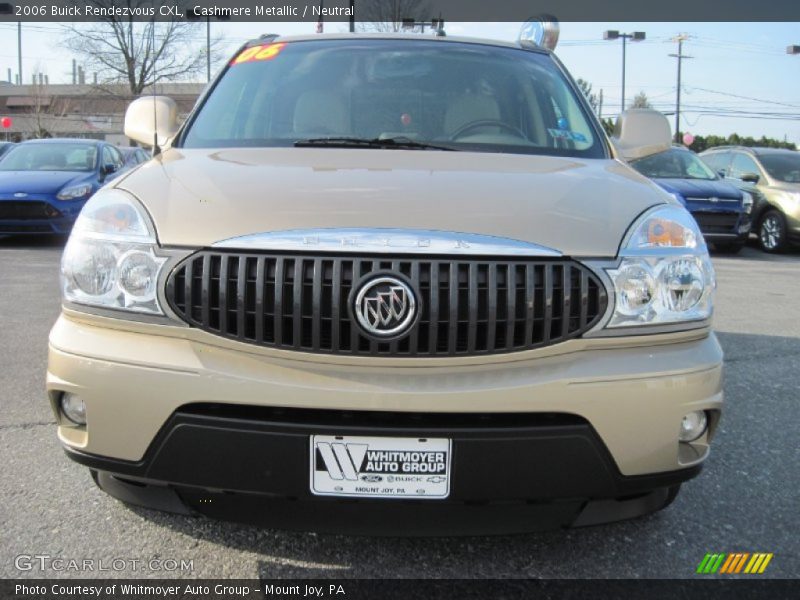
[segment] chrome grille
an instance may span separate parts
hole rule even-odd
[[[529,259],[489,260],[479,257],[449,257],[318,255],[203,250],[183,260],[168,277],[166,295],[170,307],[189,325],[224,337],[261,346],[315,353],[390,356],[447,356],[493,354],[519,351],[550,345],[581,335],[595,325],[607,307],[607,294],[600,280],[586,267],[568,259]],[[403,338],[387,341],[371,338],[358,325],[351,310],[353,287],[375,275],[386,272],[403,275],[409,282],[420,306],[420,317]]]

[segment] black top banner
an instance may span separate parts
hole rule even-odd
[[[447,22],[521,22],[547,13],[562,21],[692,22],[761,22],[800,21],[800,0],[703,0],[502,0],[498,2],[482,0],[164,0],[18,0],[14,2],[0,2],[0,21],[19,21],[26,22],[49,21],[69,22],[114,20],[165,21],[188,19],[269,22],[308,22],[385,21],[390,22],[443,20]]]

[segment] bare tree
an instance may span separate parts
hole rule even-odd
[[[28,139],[35,138],[48,138],[53,137],[55,128],[59,120],[66,116],[70,109],[70,103],[68,99],[51,94],[49,86],[34,75],[33,83],[29,88],[30,103],[28,125],[25,135]],[[40,71],[37,66],[36,71]]]
[[[646,95],[644,91],[640,91],[634,98],[631,108],[638,108],[651,109],[652,105]]]
[[[360,21],[358,27],[361,31],[380,32],[397,32],[401,30],[404,19],[411,19],[415,21],[423,21],[429,18],[427,3],[422,0],[373,0],[358,8],[357,14]]]
[[[66,32],[63,45],[80,57],[87,70],[97,72],[99,84],[125,84],[133,96],[140,96],[145,87],[155,82],[181,79],[188,80],[203,72],[206,66],[207,56],[203,24],[184,21],[146,22],[136,21],[132,18],[110,16],[91,23],[74,23],[65,25]],[[131,8],[153,6],[152,2],[145,0],[128,0],[125,4]],[[83,4],[105,7],[121,4],[103,0],[84,0]],[[211,50],[212,61],[221,39],[212,39]]]

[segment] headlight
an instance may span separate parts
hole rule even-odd
[[[606,328],[667,324],[710,319],[713,309],[713,298],[715,287],[715,275],[704,240],[694,220],[686,210],[675,206],[661,206],[647,212],[634,224],[620,253],[621,260],[618,266],[606,270],[614,286],[616,300],[613,314]]]
[[[91,194],[93,185],[86,183],[63,188],[56,196],[58,200],[71,200],[81,198]]]
[[[144,208],[131,196],[123,191],[111,189],[99,192],[85,205],[76,222],[62,258],[61,269],[62,291],[65,300],[79,304],[153,314],[163,314],[157,298],[157,284],[160,270],[167,259],[156,254],[157,244],[154,228]]]
[[[746,214],[751,214],[752,212],[754,201],[752,195],[749,193],[744,191],[742,192],[743,198],[743,209]]]

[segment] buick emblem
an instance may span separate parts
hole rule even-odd
[[[402,334],[409,328],[416,315],[416,303],[414,295],[410,287],[400,279],[390,276],[384,276],[366,281],[358,291],[353,307],[356,318],[363,329],[372,336],[387,338]]]

